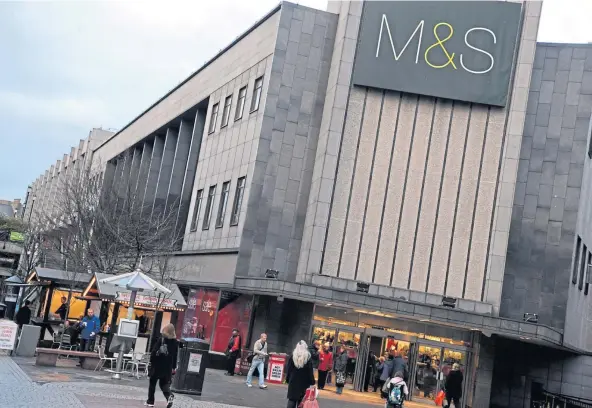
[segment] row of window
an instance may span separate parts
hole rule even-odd
[[[257,111],[259,108],[261,98],[263,82],[263,75],[255,80],[255,86],[254,86],[250,109],[250,113]],[[246,100],[247,90],[247,86],[244,86],[239,91],[238,98],[234,118],[235,121],[242,119]],[[223,107],[221,129],[227,126],[229,122],[233,96],[232,93],[225,98]],[[208,132],[213,133],[216,128],[219,110],[219,103],[215,103],[212,107]]]
[[[590,266],[592,263],[592,254],[585,244],[582,241],[580,236],[577,236],[576,243],[576,250],[573,264],[572,279],[573,285],[578,284],[578,289],[580,290],[584,289],[584,294],[587,295],[588,293],[590,281]]]
[[[242,177],[238,179],[231,213],[230,226],[238,225],[245,187],[246,181],[246,177]],[[228,204],[230,185],[230,181],[222,183],[222,188],[215,225],[218,229],[223,226]],[[202,225],[202,230],[208,230],[210,225],[217,185],[213,185],[209,187],[205,210]],[[200,189],[197,193],[191,224],[191,232],[196,231],[197,229],[199,214],[203,200],[204,190]]]

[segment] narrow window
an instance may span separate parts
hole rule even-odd
[[[584,273],[586,268],[587,252],[587,248],[585,244],[583,244],[580,256],[581,263],[580,266],[579,276],[578,289],[581,290],[583,289],[584,279]]]
[[[245,187],[246,178],[242,177],[238,179],[236,189],[231,216],[230,225],[237,225],[239,221],[240,212],[242,204]]]
[[[261,97],[263,82],[263,77],[260,77],[256,79],[255,83],[255,87],[253,91],[253,95],[251,103],[251,107],[250,111],[253,112],[259,109],[259,108]]]
[[[226,181],[228,182],[223,183],[219,206],[216,223],[216,228],[221,228],[223,225],[228,199],[230,185],[230,181]]]
[[[238,100],[237,103],[235,115],[235,121],[240,119],[242,118],[245,104],[247,91],[247,87],[245,86],[239,90]]]
[[[196,231],[198,222],[199,213],[203,196],[203,189],[199,189],[197,193],[195,202],[194,207],[193,216],[192,214],[191,232]]]
[[[573,263],[572,274],[572,284],[577,284],[578,268],[580,255],[581,239],[578,235],[577,237],[575,247],[575,251]]]
[[[203,221],[202,229],[205,230],[209,229],[209,225],[210,223],[213,203],[215,195],[216,186],[214,185],[209,187],[208,197]]]
[[[223,110],[222,122],[221,127],[224,127],[228,125],[229,120],[232,101],[232,95],[230,95],[226,97]]]
[[[589,285],[591,280],[590,273],[590,266],[592,263],[592,253],[588,252],[587,255],[587,261],[585,266],[586,270],[586,278],[584,290],[584,294],[587,295],[589,290]]]
[[[591,130],[589,137],[588,152],[588,156],[591,160],[592,158],[592,131]]]
[[[219,106],[218,102],[212,106],[211,116],[210,118],[209,129],[209,133],[213,133],[215,131],[218,113]]]

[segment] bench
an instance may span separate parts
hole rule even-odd
[[[74,351],[61,349],[43,348],[37,348],[36,351],[37,355],[36,360],[36,365],[41,366],[56,366],[59,355],[82,357],[82,361],[81,365],[83,369],[94,370],[100,361],[99,353]]]

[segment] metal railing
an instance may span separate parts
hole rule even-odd
[[[544,391],[542,392],[544,399],[542,400],[532,402],[532,407],[535,408],[592,408],[592,400],[581,398],[567,396]]]

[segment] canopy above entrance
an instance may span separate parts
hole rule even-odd
[[[81,297],[87,300],[98,300],[126,304],[130,301],[131,292],[111,284],[107,283],[101,283],[100,281],[111,276],[106,274],[99,273],[95,273],[85,289]],[[163,296],[155,292],[148,291],[138,292],[134,303],[136,307],[155,308],[160,302],[160,307],[165,310],[185,310],[187,304],[177,285],[171,283],[169,286],[171,293]]]

